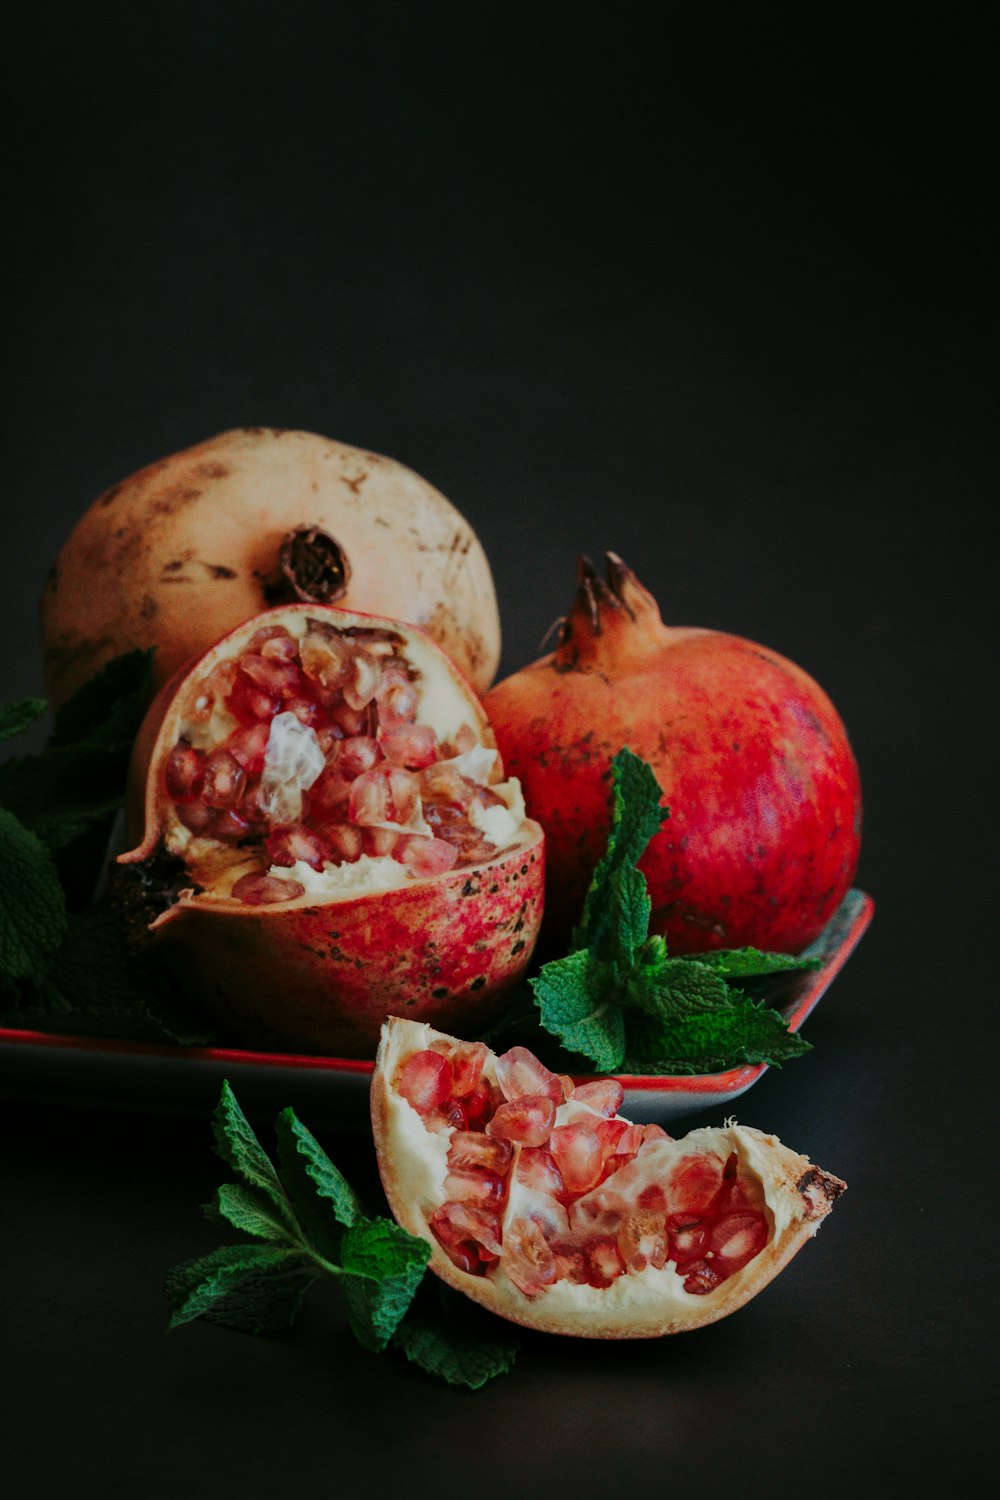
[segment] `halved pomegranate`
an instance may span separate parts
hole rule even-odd
[[[484,1046],[442,1035],[427,1025],[391,1016],[383,1029],[372,1085],[371,1109],[380,1173],[397,1222],[432,1245],[431,1267],[442,1279],[502,1317],[543,1331],[602,1338],[650,1337],[701,1327],[737,1309],[765,1286],[815,1232],[845,1185],[766,1134],[731,1123],[672,1140],[658,1125],[635,1125],[617,1116],[623,1090],[608,1078],[574,1088],[572,1080],[554,1075],[522,1047],[497,1057]]]
[[[543,835],[526,817],[517,781],[506,781],[488,722],[471,688],[445,654],[416,627],[330,607],[299,605],[274,609],[237,628],[160,691],[139,734],[130,771],[128,834],[137,846],[118,860],[115,897],[135,925],[146,926],[184,989],[248,1041],[371,1057],[383,1017],[396,1010],[470,1031],[491,1021],[531,957],[542,913]]]

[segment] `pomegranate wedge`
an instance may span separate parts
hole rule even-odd
[[[542,915],[543,839],[539,826],[525,818],[518,782],[506,781],[490,728],[471,687],[431,639],[413,626],[329,607],[301,605],[277,608],[238,627],[160,691],[139,734],[130,772],[127,831],[137,846],[118,860],[114,892],[133,929],[146,929],[181,986],[223,1025],[250,1043],[372,1056],[384,1017],[397,1010],[467,1032],[489,1023],[530,959]]]
[[[530,1053],[487,1055],[479,1077],[490,1101],[475,1123],[451,1120],[460,1102],[448,1082],[461,1071],[466,1045],[418,1023],[392,1016],[383,1028],[372,1084],[371,1111],[380,1171],[390,1207],[401,1226],[431,1243],[431,1267],[442,1279],[500,1316],[542,1331],[597,1338],[651,1337],[688,1330],[716,1321],[737,1309],[764,1287],[815,1232],[845,1185],[766,1134],[731,1122],[674,1140],[657,1125],[636,1126],[606,1111],[616,1087],[580,1086],[563,1078],[560,1103],[538,1093],[505,1097],[510,1077],[530,1074]],[[546,1104],[552,1115],[543,1139],[540,1124]]]

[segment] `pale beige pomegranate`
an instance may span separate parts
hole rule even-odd
[[[500,635],[495,592],[487,559],[470,525],[431,484],[392,459],[306,432],[254,427],[230,431],[150,465],[112,487],[91,505],[61,550],[43,591],[42,620],[45,683],[51,701],[58,706],[114,656],[135,648],[156,648],[154,667],[157,685],[236,625],[278,602],[319,602],[401,619],[424,628],[455,661],[480,693],[490,685],[499,659]]]
[[[383,1017],[398,1009],[469,1032],[493,1019],[530,958],[542,915],[543,839],[538,825],[526,819],[518,783],[506,780],[479,700],[450,660],[422,631],[398,622],[327,607],[300,605],[274,609],[237,628],[161,691],[140,731],[130,769],[128,833],[137,846],[117,862],[114,896],[135,929],[145,927],[182,987],[224,1026],[257,1045],[281,1044],[345,1055],[373,1055]]]
[[[522,1046],[496,1057],[484,1044],[465,1042],[395,1016],[384,1026],[372,1083],[371,1110],[380,1171],[390,1207],[400,1225],[432,1245],[431,1268],[448,1283],[502,1317],[542,1331],[602,1338],[648,1337],[689,1330],[715,1321],[740,1307],[771,1281],[816,1230],[845,1185],[762,1132],[730,1123],[673,1140],[659,1126],[634,1124],[618,1116],[622,1086],[608,1077],[580,1084],[552,1073]]]

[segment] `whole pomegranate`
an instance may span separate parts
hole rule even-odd
[[[383,1018],[392,1011],[447,1022],[461,1032],[490,1023],[530,959],[542,916],[543,832],[526,818],[518,784],[504,779],[502,764],[478,699],[449,659],[419,628],[322,605],[278,607],[238,627],[161,690],[140,730],[130,768],[126,830],[137,846],[117,861],[113,897],[137,936],[151,939],[176,982],[224,1027],[249,1043],[372,1057]]]
[[[388,458],[305,432],[255,427],[232,430],[151,465],[110,488],[85,512],[60,553],[43,591],[42,620],[45,683],[52,703],[59,705],[111,658],[130,649],[156,647],[154,670],[158,684],[237,624],[280,602],[332,603],[405,620],[426,629],[482,692],[492,682],[501,649],[497,608],[490,568],[475,534],[455,508],[423,478]]]
[[[735,1310],[766,1286],[815,1232],[846,1185],[768,1135],[732,1122],[673,1140],[656,1124],[636,1125],[618,1115],[624,1089],[610,1077],[579,1083],[552,1073],[522,1046],[496,1057],[483,1043],[465,1043],[395,1016],[384,1027],[371,1088],[372,1121],[380,1171],[390,1207],[401,1226],[431,1244],[430,1268],[448,1283],[500,1316],[543,1331],[601,1338],[641,1338],[679,1332],[709,1324]]]
[[[652,764],[671,814],[641,861],[652,900],[651,931],[662,933],[677,954],[751,945],[767,950],[798,952],[820,933],[850,887],[859,855],[861,800],[858,770],[842,723],[827,696],[804,671],[775,652],[741,638],[704,629],[666,627],[654,600],[617,556],[608,553],[606,584],[585,559],[581,564],[577,594],[555,651],[497,685],[484,700],[506,767],[521,780],[529,812],[546,828],[548,877],[546,935],[563,941],[579,912],[609,827],[609,761],[625,745]]]

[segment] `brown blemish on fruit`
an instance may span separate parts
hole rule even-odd
[[[197,471],[206,478],[213,479],[221,479],[226,477],[232,472],[229,466],[220,462],[215,461],[203,462],[197,466]]]
[[[209,572],[212,578],[219,580],[229,580],[234,579],[238,576],[235,570],[225,565],[204,563],[203,565]]]
[[[113,503],[121,492],[122,488],[122,484],[118,483],[107,490],[100,498],[99,503],[103,506],[107,506]]]
[[[155,598],[149,594],[144,594],[140,607],[140,618],[147,620],[154,618],[158,611],[159,606]]]

